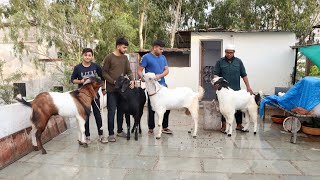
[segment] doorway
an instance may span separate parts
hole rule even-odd
[[[200,60],[200,65],[201,71],[200,69],[201,77],[201,81],[200,83],[202,87],[203,87],[205,91],[204,95],[203,100],[210,101],[214,99],[216,95],[214,91],[212,86],[211,81],[213,78],[215,65],[218,60],[222,57],[222,40],[209,40],[207,41],[201,41]]]

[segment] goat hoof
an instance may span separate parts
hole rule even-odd
[[[187,132],[190,133],[191,133],[191,129],[190,131]]]
[[[127,140],[130,140],[130,137],[127,137]]]
[[[195,135],[191,136],[195,139],[197,136]]]
[[[228,137],[231,137],[231,134],[228,134]]]
[[[47,154],[46,150],[43,149],[42,152],[42,154]]]
[[[79,139],[78,142],[79,145],[83,145],[83,144]]]
[[[160,139],[160,137],[156,137],[156,139]]]
[[[135,140],[138,141],[138,136],[135,136]]]
[[[87,143],[83,143],[83,147],[86,148],[88,148],[88,144]]]
[[[33,146],[34,151],[39,151],[39,148],[37,146]]]
[[[256,135],[256,132],[254,132],[254,135]]]
[[[243,130],[242,128],[241,132],[246,132],[244,133],[249,132],[248,128],[247,130]]]

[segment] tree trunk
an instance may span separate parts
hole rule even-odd
[[[142,9],[140,13],[140,18],[139,33],[139,40],[140,46],[139,44],[140,50],[144,49],[144,45],[143,34],[143,29],[145,16],[146,8],[146,3],[144,0]]]
[[[171,30],[171,36],[170,43],[170,47],[173,48],[175,39],[175,34],[178,26],[178,22],[180,18],[181,14],[181,10],[182,0],[178,0],[178,2],[175,13],[174,18],[174,24]]]

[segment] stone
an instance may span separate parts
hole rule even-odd
[[[218,103],[215,101],[203,101],[204,113],[203,120],[204,118],[204,130],[220,130],[221,128],[221,118],[222,116],[219,110]]]

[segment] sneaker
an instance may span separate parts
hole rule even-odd
[[[117,136],[126,138],[127,137],[127,133],[126,133],[122,131],[121,133],[117,133]]]
[[[110,135],[107,140],[109,141],[107,142],[116,142],[116,140],[114,136],[115,135]]]
[[[104,144],[108,143],[108,139],[107,139],[102,135],[100,135],[98,139],[99,142],[103,144]]]
[[[91,143],[90,136],[87,136],[86,139],[85,139],[87,144],[90,144]]]
[[[162,133],[168,134],[172,134],[173,133],[170,129],[166,128],[162,130]]]

